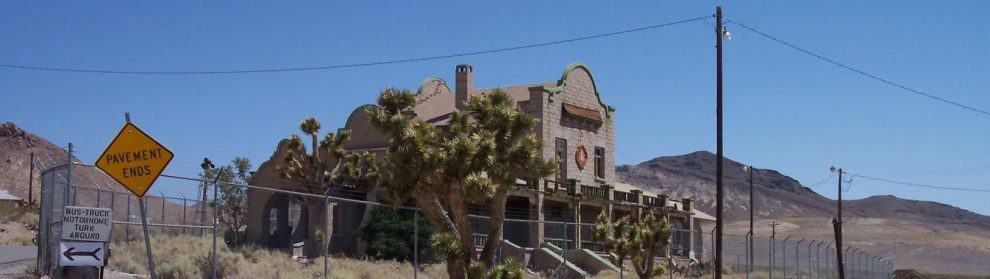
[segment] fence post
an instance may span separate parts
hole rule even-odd
[[[781,268],[781,274],[780,278],[787,278],[787,240],[792,238],[790,237],[792,236],[788,236],[784,238],[784,242],[782,244],[781,242],[780,253],[780,261],[783,266]]]
[[[769,263],[769,270],[768,277],[771,279],[773,278],[774,264],[774,254],[775,256],[774,249],[774,241],[775,241],[773,237],[771,237],[769,241],[769,255],[768,259]]]
[[[846,249],[845,248],[846,255],[847,253],[843,262],[844,267],[846,263],[849,263],[849,267],[851,271],[850,278],[858,278],[859,274],[855,268],[855,254],[856,249],[852,249],[851,247]]]
[[[815,264],[814,266],[812,265],[811,248],[814,244],[815,240],[809,243],[807,251],[808,253],[808,277],[811,278],[812,274],[813,271],[817,277],[818,272],[817,267],[817,259],[818,249],[816,246],[815,255]],[[819,243],[819,247],[820,245],[822,243]]]
[[[332,234],[330,227],[330,223],[332,222],[332,216],[333,212],[331,208],[332,205],[329,203],[329,199],[328,192],[325,192],[324,197],[324,210],[325,208],[324,216],[324,243],[322,243],[322,248],[324,259],[324,267],[323,278],[328,279],[329,263],[330,251],[329,247],[330,241]]]
[[[131,219],[131,212],[130,214],[131,206],[131,195],[126,195],[127,199],[126,218],[127,224],[125,224],[126,241],[130,242],[130,230],[129,230]]]
[[[162,224],[166,224],[165,217],[165,211],[166,201],[167,199],[164,193],[160,191],[162,201],[161,212],[161,217],[160,221]],[[166,226],[161,226],[161,230],[163,234],[165,231]]]
[[[800,239],[795,245],[795,278],[800,278],[800,272],[801,274],[800,265],[800,244],[806,239]]]
[[[213,263],[211,267],[212,278],[215,279],[217,278],[217,269],[216,267],[218,263],[217,244],[218,222],[220,214],[218,199],[218,183],[216,179],[214,179],[213,183],[213,204],[214,216],[213,220],[212,253],[212,261]],[[163,213],[164,211],[164,201],[163,203]],[[217,174],[218,179],[220,174]]]
[[[73,144],[70,142],[68,145],[67,154],[66,167],[67,173],[66,178],[66,187],[64,191],[63,205],[75,205],[74,200],[74,195],[72,187],[72,164]],[[72,202],[69,202],[71,198]]]
[[[115,210],[115,199],[116,193],[111,187],[111,193],[110,191],[111,197],[110,203],[111,212],[114,212]],[[111,224],[113,220],[114,219],[113,214],[111,214]],[[111,235],[112,233],[112,229],[111,230]],[[112,224],[111,227],[112,228]]]
[[[186,229],[185,225],[187,225],[186,220],[187,200],[184,194],[180,193],[180,196],[182,196],[183,205],[182,210],[182,225],[183,223],[182,233],[184,234],[186,233]]]
[[[413,278],[418,279],[418,235],[419,231],[418,224],[418,217],[419,213],[418,209],[413,211],[414,219],[414,227],[413,242],[414,246],[413,264]]]
[[[869,276],[867,268],[863,265],[865,265],[864,257],[864,253],[863,251],[859,251],[857,257],[857,265],[861,276],[865,273],[866,276],[863,277],[867,277]]]

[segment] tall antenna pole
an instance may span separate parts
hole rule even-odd
[[[715,262],[715,279],[722,279],[722,263],[723,226],[724,222],[723,217],[723,135],[722,127],[723,119],[722,97],[723,93],[722,86],[722,42],[723,38],[722,15],[722,11],[721,6],[717,6],[715,15],[716,19],[716,28],[715,32],[716,38],[717,59],[716,63],[717,71],[717,102],[716,107],[717,129],[717,141],[716,178],[716,237],[715,243],[716,247]]]

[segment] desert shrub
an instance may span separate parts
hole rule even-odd
[[[229,273],[234,270],[233,265],[238,261],[235,254],[222,254],[218,253],[218,258],[216,268],[216,278],[227,278]],[[201,277],[205,279],[212,278],[214,260],[211,252],[196,259],[197,267],[200,273]]]
[[[522,265],[515,259],[511,258],[489,270],[485,264],[481,262],[476,262],[468,269],[468,279],[522,279],[523,277]]]
[[[39,204],[31,204],[29,205],[11,207],[5,206],[0,206],[0,223],[15,222],[25,222],[29,223],[31,220],[35,220],[33,224],[37,224],[38,217],[40,212]]]
[[[323,272],[322,257],[307,263],[294,260],[286,253],[264,249],[248,244],[232,249],[220,241],[217,248],[219,258],[218,277],[223,278],[322,278]],[[212,239],[209,235],[205,237],[184,235],[174,236],[164,236],[156,235],[151,239],[159,278],[209,278],[211,261]],[[347,258],[330,258],[329,274],[331,278],[348,279],[373,278],[390,278],[399,275],[411,275],[414,267],[410,263],[391,260],[363,260]],[[112,243],[113,255],[109,260],[109,270],[137,274],[147,274],[146,257],[143,241]],[[420,265],[419,278],[446,278],[446,270],[444,264]]]
[[[244,244],[246,239],[245,232],[243,231],[225,230],[223,238],[225,243],[230,247],[236,247],[240,246]]]
[[[36,203],[35,205],[27,205],[12,207],[0,206],[0,245],[34,245],[34,239],[37,233],[39,218],[39,209]]]
[[[367,245],[366,256],[373,259],[383,260],[411,261],[414,249],[414,243],[412,238],[415,229],[414,218],[410,212],[399,212],[390,208],[376,208],[372,213],[368,225],[361,229],[360,237]],[[418,258],[420,263],[427,263],[436,261],[436,257],[428,244],[434,230],[426,218],[419,218],[417,241],[419,242]]]

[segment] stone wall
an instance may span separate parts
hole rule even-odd
[[[565,74],[565,79],[562,91],[550,94],[544,94],[540,103],[542,107],[542,139],[544,143],[543,152],[544,158],[555,159],[555,138],[563,138],[567,140],[567,175],[569,179],[577,179],[580,184],[590,185],[611,184],[615,178],[614,167],[615,163],[614,156],[615,149],[614,136],[614,114],[608,113],[608,107],[602,105],[597,94],[595,85],[589,70],[581,65],[577,67],[568,67],[569,72]],[[599,126],[563,114],[563,107],[564,103],[598,111],[603,122]],[[596,178],[594,172],[594,152],[596,146],[603,147],[605,151],[605,179]],[[588,156],[588,162],[583,169],[579,169],[575,159],[575,154],[579,146],[584,146]]]

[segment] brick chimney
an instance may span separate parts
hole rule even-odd
[[[473,69],[471,65],[467,64],[456,65],[455,76],[455,109],[462,110],[466,108],[469,94],[473,89]]]

